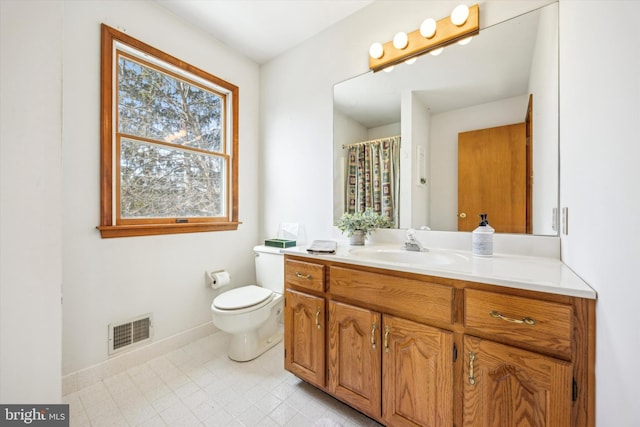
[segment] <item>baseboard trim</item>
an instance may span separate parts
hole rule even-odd
[[[112,376],[172,351],[185,345],[219,331],[212,322],[208,322],[177,334],[113,356],[103,362],[69,374],[62,377],[62,396],[72,393],[101,381],[105,378]]]

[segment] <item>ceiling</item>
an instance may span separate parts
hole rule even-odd
[[[160,5],[186,21],[200,28],[224,44],[241,53],[259,64],[265,63],[289,49],[294,47],[371,3],[375,0],[198,0],[154,0]]]

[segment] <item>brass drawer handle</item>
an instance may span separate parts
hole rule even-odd
[[[296,271],[295,274],[296,277],[299,278],[311,280],[312,278],[311,274],[307,274],[305,275]]]
[[[373,349],[376,349],[375,332],[377,328],[376,322],[372,324],[371,335],[371,344]]]
[[[385,352],[388,353],[390,352],[388,338],[389,338],[390,328],[389,326],[385,326],[384,343]]]
[[[500,319],[509,322],[513,323],[530,325],[534,325],[537,323],[535,319],[528,317],[524,317],[521,319],[516,319],[504,316],[503,314],[497,311],[494,310],[489,313],[492,317]]]
[[[476,384],[476,380],[474,376],[474,362],[476,358],[476,354],[473,352],[469,352],[469,361],[470,359],[469,366],[469,372],[468,381],[470,385],[474,385]]]
[[[315,318],[316,327],[317,329],[321,329],[321,325],[319,321],[319,317],[321,312],[321,308],[319,307],[317,307]]]

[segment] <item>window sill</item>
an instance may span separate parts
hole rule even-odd
[[[99,226],[95,227],[100,231],[102,238],[111,238],[174,234],[203,232],[222,231],[237,230],[238,226],[242,222],[221,222],[217,223],[195,223],[173,224],[158,224],[107,226]]]

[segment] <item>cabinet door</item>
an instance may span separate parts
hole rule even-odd
[[[383,418],[388,425],[397,426],[453,426],[453,337],[451,332],[446,331],[403,319],[385,315],[383,319],[382,339],[383,345],[382,354],[383,362]]]
[[[325,382],[325,299],[319,297],[287,289],[285,293],[285,368],[299,377],[313,384],[323,387]]]
[[[352,405],[359,410],[374,417],[380,417],[381,382],[380,329],[380,314],[369,310],[333,301],[329,301],[329,340],[328,361],[329,375],[328,385],[329,391],[337,397]]]
[[[534,427],[569,426],[571,422],[571,407],[572,368],[569,363],[535,353],[473,337],[464,336],[464,367],[464,426],[501,427],[521,426]]]

